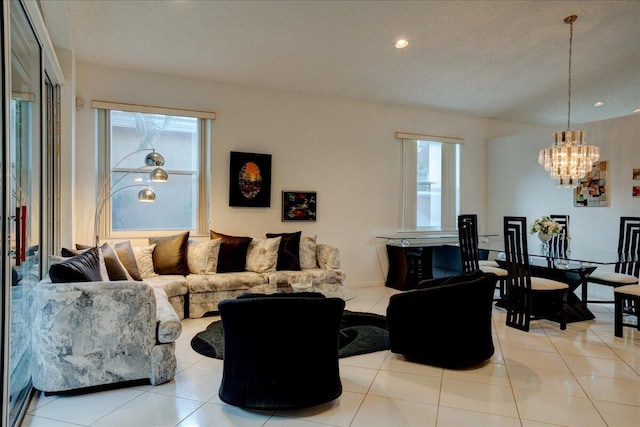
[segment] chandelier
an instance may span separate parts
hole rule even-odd
[[[565,18],[564,22],[570,25],[569,60],[568,85],[568,107],[567,130],[555,133],[553,146],[540,151],[538,161],[556,182],[558,187],[574,187],[578,184],[578,180],[585,177],[599,157],[599,150],[597,146],[586,145],[586,132],[570,130],[571,104],[571,75],[572,55],[573,23],[577,20],[577,15],[572,15]]]

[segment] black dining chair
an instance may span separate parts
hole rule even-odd
[[[549,251],[549,256],[548,261],[549,267],[555,267],[554,262],[555,259],[567,259],[570,255],[570,249],[569,242],[570,244],[569,223],[569,215],[550,215],[550,218],[562,226],[561,233],[552,235],[552,236],[548,243]]]
[[[507,308],[506,325],[524,331],[529,331],[533,312],[533,302],[539,299],[546,302],[551,306],[545,311],[541,306],[536,306],[536,313],[548,312],[552,315],[559,315],[560,330],[566,329],[568,284],[541,277],[532,277],[530,267],[527,243],[527,230],[526,217],[520,217],[504,216],[504,238],[506,269],[508,273],[506,293],[507,299]],[[557,295],[555,301],[547,297]]]
[[[635,328],[640,332],[640,285],[625,285],[614,288],[614,333],[616,337],[623,337],[623,326],[626,326]],[[624,321],[624,316],[625,314],[637,317],[636,318],[636,322],[634,323]]]
[[[460,251],[462,266],[462,273],[468,273],[478,271],[495,274],[498,279],[499,298],[493,300],[498,300],[504,298],[507,274],[507,270],[501,268],[496,264],[483,264],[479,258],[477,223],[477,214],[460,214],[457,219]]]
[[[621,217],[620,222],[617,257],[617,261],[614,268],[614,272],[599,271],[597,270],[588,277],[587,282],[610,286],[615,288],[621,286],[635,284],[639,283],[640,269],[640,217]]]

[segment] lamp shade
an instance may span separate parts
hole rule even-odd
[[[165,170],[160,167],[156,167],[158,168],[153,169],[150,174],[150,180],[153,182],[166,182],[168,179],[168,174]]]
[[[148,166],[162,166],[165,164],[165,160],[163,156],[159,153],[155,151],[152,151],[145,156],[145,165]]]
[[[154,202],[156,197],[156,196],[155,192],[150,188],[149,187],[142,189],[138,194],[138,200],[141,202]]]

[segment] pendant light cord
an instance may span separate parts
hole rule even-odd
[[[568,84],[568,113],[567,126],[567,130],[570,130],[571,106],[571,79],[572,71],[571,73],[572,67],[572,50],[573,28],[573,19],[570,22],[570,33],[569,56],[569,61]]]

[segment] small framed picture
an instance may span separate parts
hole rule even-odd
[[[640,180],[640,169],[632,169],[632,179],[635,180]]]
[[[632,195],[635,199],[636,198],[640,197],[640,186],[633,186],[633,191]]]
[[[316,192],[290,191],[282,191],[282,221],[316,221],[317,215],[317,196]]]

